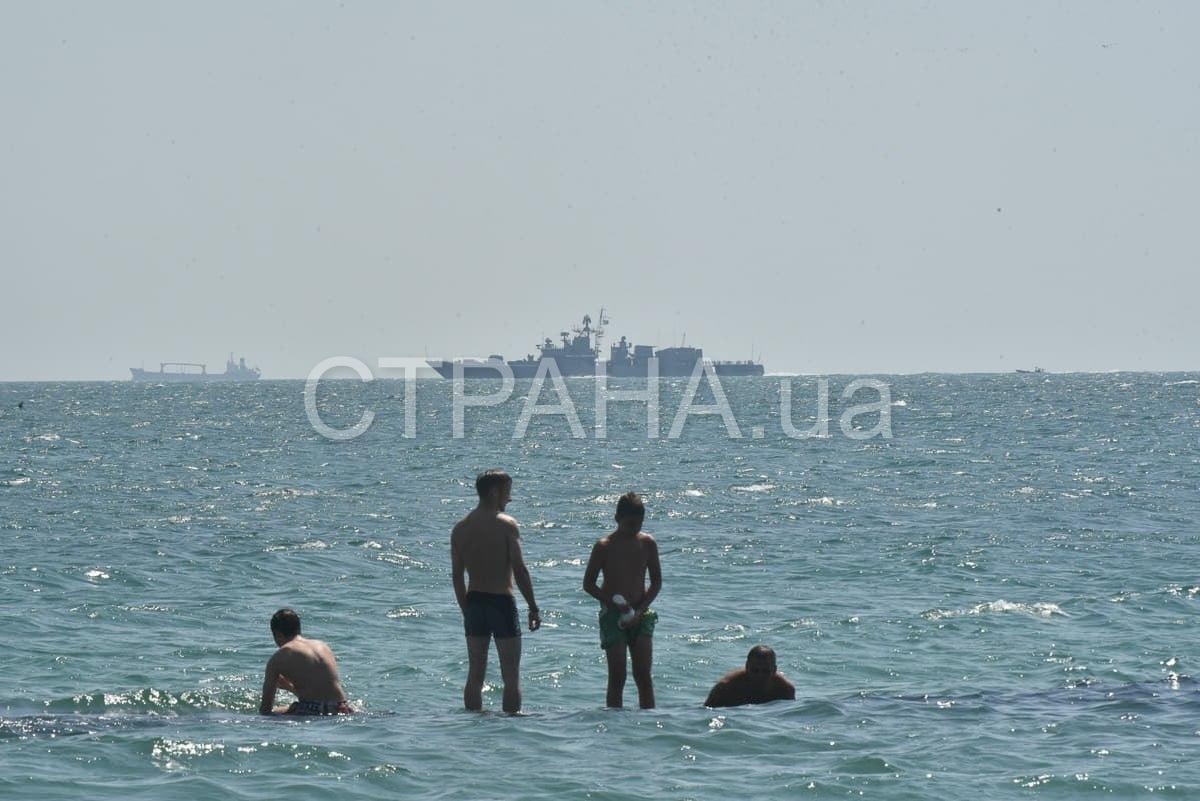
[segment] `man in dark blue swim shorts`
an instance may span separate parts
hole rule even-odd
[[[516,602],[511,594],[500,594],[471,590],[466,594],[466,608],[464,614],[464,629],[467,637],[492,637],[503,639],[520,636],[520,624]]]
[[[528,625],[531,632],[541,626],[540,614],[534,598],[532,580],[523,558],[519,529],[515,520],[503,512],[511,496],[511,478],[501,470],[488,470],[476,479],[478,506],[454,527],[451,537],[452,576],[456,598],[463,614],[469,661],[468,675],[463,694],[465,708],[480,711],[490,642],[495,639],[504,684],[503,710],[513,715],[520,711],[522,701],[519,678],[521,643],[519,618],[512,590],[514,581],[528,605]]]

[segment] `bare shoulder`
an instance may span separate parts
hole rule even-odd
[[[519,525],[517,520],[513,517],[504,513],[498,513],[496,519],[501,525],[515,532],[519,532]]]
[[[267,665],[267,669],[283,672],[287,670],[289,665],[294,661],[297,651],[292,641],[279,647],[269,659]]]
[[[644,547],[650,550],[657,550],[657,543],[654,537],[649,532],[641,531],[637,534],[639,543]]]
[[[727,673],[719,680],[718,684],[724,687],[732,686],[742,681],[746,678],[746,672],[744,668],[735,668]]]

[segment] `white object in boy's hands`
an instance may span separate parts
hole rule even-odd
[[[621,614],[619,620],[622,625],[630,622],[636,617],[636,613],[631,607],[628,610]],[[623,595],[619,594],[615,594],[611,597],[613,602],[617,607],[626,606],[627,603]]]

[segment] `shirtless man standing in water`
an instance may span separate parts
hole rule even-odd
[[[603,604],[599,620],[601,647],[606,651],[608,671],[606,702],[607,707],[622,707],[626,670],[626,654],[628,649],[641,708],[648,709],[656,706],[652,680],[652,636],[658,615],[648,608],[661,590],[662,578],[657,543],[651,535],[640,530],[645,514],[643,502],[636,493],[630,492],[619,499],[615,516],[617,529],[595,543],[585,573],[582,588]],[[604,575],[602,586],[596,586],[600,572]],[[614,596],[622,596],[624,603],[614,600]],[[645,584],[648,573],[649,587]]]
[[[476,482],[479,505],[455,526],[451,535],[452,578],[456,597],[463,615],[470,667],[463,693],[466,710],[482,710],[482,690],[486,673],[490,640],[495,638],[503,682],[503,710],[509,714],[519,714],[522,702],[519,674],[521,651],[521,633],[516,604],[512,594],[514,580],[528,606],[528,628],[535,632],[541,625],[540,613],[535,601],[531,577],[524,561],[517,522],[503,512],[511,496],[512,478],[502,470],[489,470],[479,475]],[[469,586],[463,574],[469,575]]]
[[[348,705],[340,680],[336,659],[326,643],[301,636],[301,627],[299,615],[289,607],[274,613],[270,623],[272,634],[278,649],[267,664],[260,708],[262,715],[275,713],[301,715],[347,714],[353,711]],[[298,699],[289,706],[272,709],[277,688],[296,694]]]

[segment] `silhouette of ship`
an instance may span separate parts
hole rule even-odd
[[[682,346],[657,349],[650,345],[635,345],[622,336],[618,343],[611,345],[608,360],[599,360],[604,327],[609,322],[602,308],[595,326],[590,315],[584,315],[580,325],[560,333],[561,344],[547,338],[536,346],[539,352],[518,360],[505,361],[502,355],[492,354],[487,360],[471,359],[428,361],[429,365],[444,378],[452,378],[459,365],[465,378],[499,378],[501,365],[507,364],[515,378],[533,378],[543,360],[553,360],[562,376],[595,376],[598,363],[603,373],[612,377],[649,377],[653,358],[657,359],[657,375],[661,377],[688,377],[704,358],[702,348]],[[753,360],[738,361],[711,361],[710,365],[717,376],[760,376],[764,374],[763,364]]]
[[[227,360],[225,373],[211,374],[207,372],[206,365],[201,363],[165,362],[161,364],[158,372],[135,368],[130,368],[133,382],[170,383],[222,382],[237,381],[250,381],[257,380],[262,376],[258,367],[247,368],[244,356],[235,363],[232,352]]]

